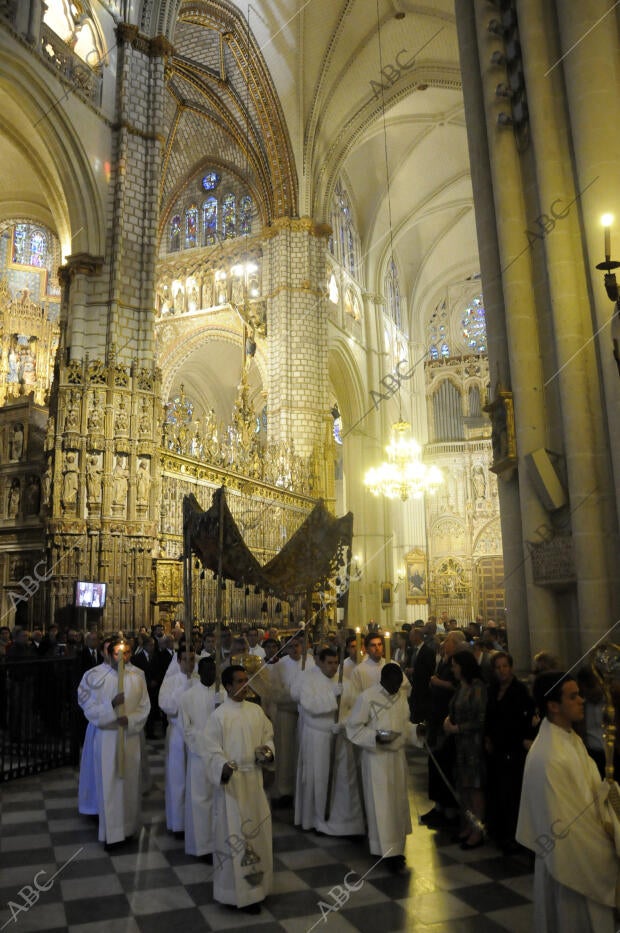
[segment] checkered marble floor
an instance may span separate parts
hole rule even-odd
[[[145,824],[138,839],[118,853],[107,853],[97,841],[96,821],[77,814],[77,774],[70,767],[3,785],[0,797],[0,931],[70,933],[195,933],[199,931],[317,933],[326,928],[329,933],[412,931],[416,933],[529,933],[532,928],[532,877],[527,857],[505,858],[491,845],[465,853],[444,834],[417,825],[417,816],[430,807],[424,792],[427,766],[421,752],[410,753],[412,832],[407,845],[408,875],[392,875],[362,844],[303,832],[292,825],[292,810],[274,811],[274,889],[258,916],[249,916],[213,903],[210,866],[184,853],[183,844],[165,831],[163,787],[164,772],[163,741],[148,742],[154,788],[144,799]],[[348,870],[365,876],[363,885],[339,908],[328,913],[325,906],[334,903],[329,890],[342,884]],[[31,905],[17,913],[16,908],[28,901]],[[51,876],[66,864],[51,884]]]

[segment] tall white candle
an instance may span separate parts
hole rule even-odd
[[[384,634],[385,658],[386,662],[389,662],[391,659],[391,638],[390,633],[386,631]]]

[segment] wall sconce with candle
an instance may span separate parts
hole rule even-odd
[[[604,230],[604,239],[605,261],[595,267],[605,272],[604,281],[605,288],[608,296],[615,304],[611,325],[613,352],[620,376],[620,294],[614,270],[620,267],[620,262],[611,260],[610,230],[614,217],[610,214],[604,214],[601,219]]]

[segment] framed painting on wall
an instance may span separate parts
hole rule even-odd
[[[424,604],[428,602],[428,582],[426,562],[426,554],[424,550],[420,548],[414,548],[405,556],[406,574],[406,601],[407,605]]]
[[[392,606],[392,582],[385,582],[381,584],[381,604],[382,608],[388,608]]]

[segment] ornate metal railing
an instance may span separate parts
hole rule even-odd
[[[91,68],[77,56],[65,42],[43,22],[41,29],[41,53],[44,60],[54,68],[61,76],[72,84],[74,90],[85,97],[96,106],[100,105],[102,80],[102,72]]]
[[[80,665],[78,659],[63,658],[18,661],[1,661],[0,666],[0,782],[34,774],[65,765],[78,765],[82,718],[77,703],[77,687],[80,677]]]

